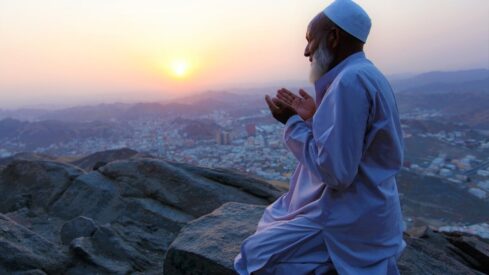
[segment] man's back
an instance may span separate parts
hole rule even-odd
[[[352,134],[343,136],[343,141],[333,138],[324,142],[324,146],[336,147],[327,158],[331,158],[331,167],[335,167],[337,171],[351,171],[345,174],[338,190],[331,188],[325,192],[324,206],[327,213],[321,223],[325,228],[326,234],[330,235],[328,246],[334,246],[346,253],[350,248],[357,252],[349,254],[350,264],[353,260],[360,265],[369,263],[370,259],[364,257],[370,253],[372,258],[382,258],[399,252],[405,246],[402,242],[402,216],[395,176],[402,167],[403,155],[403,141],[396,101],[391,87],[385,77],[371,62],[364,58],[359,58],[341,70],[328,88],[327,94],[320,103],[338,108],[346,107],[346,110],[318,112],[314,119],[315,124],[325,123],[321,116],[337,116],[331,120],[326,119],[328,125],[316,128],[327,128],[333,132],[338,128],[362,128],[339,131]],[[363,135],[358,166],[352,162],[354,158],[344,156],[348,154],[357,154],[352,150],[356,141],[350,138],[361,138],[360,131]],[[364,115],[368,115],[366,119],[356,118],[341,118],[340,116]],[[367,123],[364,127],[354,123]],[[358,110],[368,110],[367,114]],[[322,160],[325,164],[330,161]],[[318,131],[317,136],[323,134]],[[340,103],[335,101],[345,101]]]

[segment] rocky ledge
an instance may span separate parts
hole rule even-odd
[[[164,161],[126,149],[120,152],[114,151],[98,153],[71,163],[61,162],[56,158],[27,155],[0,160],[0,243],[0,274],[125,274],[130,273],[163,274],[233,274],[232,265],[242,240],[253,233],[265,206],[272,202],[285,191],[280,187],[250,176],[223,169],[208,169]],[[471,274],[488,273],[489,249],[486,242],[475,237],[455,234],[449,235],[426,229],[405,235],[408,247],[398,264],[403,274]]]
[[[165,273],[182,275],[199,274],[218,274],[228,275],[236,274],[233,270],[233,261],[239,250],[239,244],[248,236],[254,233],[259,219],[264,210],[264,206],[229,202],[212,212],[188,223],[180,232],[169,248],[165,262]],[[472,236],[440,233],[425,227],[413,230],[404,236],[408,245],[399,260],[398,264],[401,274],[487,274],[489,270],[489,243]]]
[[[62,273],[70,274],[105,273],[127,274],[137,272],[161,274],[163,269],[164,256],[169,246],[186,223],[211,212],[226,202],[236,201],[261,205],[267,205],[281,195],[283,191],[264,181],[227,170],[212,170],[127,154],[129,158],[120,160],[121,153],[97,154],[106,164],[101,164],[93,156],[79,161],[89,172],[74,165],[50,160],[41,160],[36,156],[31,158],[24,156],[8,160],[0,173],[0,275],[15,272],[27,272],[55,274]],[[89,170],[90,163],[96,166],[96,170]],[[110,156],[119,159],[111,162]]]

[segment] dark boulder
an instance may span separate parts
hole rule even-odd
[[[45,239],[34,232],[20,225],[1,213],[0,216],[0,270],[4,274],[16,272],[27,272],[24,274],[41,274],[40,270],[53,274],[60,273],[66,268],[69,259],[64,248]]]
[[[117,149],[98,152],[92,154],[78,159],[71,162],[71,164],[75,165],[87,171],[96,170],[110,162],[118,160],[123,160],[135,157],[148,156],[148,155],[142,154],[134,150],[127,148],[120,148],[122,149]]]
[[[0,174],[0,212],[8,212],[17,210],[24,207],[39,210],[45,210],[51,206],[65,191],[69,186],[73,179],[83,174],[83,170],[71,165],[67,164],[50,161],[37,161],[15,160],[10,163]]]
[[[60,235],[62,243],[66,245],[70,243],[74,239],[80,237],[88,237],[92,235],[97,229],[97,227],[95,223],[92,219],[80,216],[64,224],[61,229]]]
[[[185,226],[170,247],[166,256],[165,261],[164,274],[223,274],[235,274],[233,267],[234,258],[239,252],[240,245],[243,240],[250,235],[255,232],[258,221],[263,213],[265,206],[247,204],[230,202],[223,205],[211,213],[190,222]]]
[[[155,159],[132,157],[128,159],[111,161],[94,171],[86,172],[73,165],[53,161],[33,160],[14,160],[0,173],[0,212],[5,214],[5,218],[23,228],[36,237],[45,241],[45,248],[60,252],[61,257],[51,257],[52,253],[42,250],[15,259],[14,263],[21,263],[21,258],[25,260],[25,264],[17,268],[6,254],[0,254],[0,273],[21,272],[36,274],[40,272],[75,274],[111,273],[121,274],[130,273],[161,274],[163,267],[163,258],[171,243],[186,223],[211,212],[224,203],[234,201],[263,205],[267,204],[281,195],[281,191],[266,182],[243,175],[186,166]],[[31,244],[27,241],[18,251],[32,249]],[[0,241],[4,236],[5,232],[0,232]],[[42,261],[43,257],[49,257],[50,261]]]

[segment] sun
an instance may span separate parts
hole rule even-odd
[[[179,59],[171,62],[170,66],[170,70],[173,75],[174,76],[178,78],[183,78],[187,76],[189,72],[190,66],[188,61],[183,59]]]

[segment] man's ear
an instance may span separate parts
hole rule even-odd
[[[328,39],[328,43],[333,51],[335,49],[338,47],[340,40],[340,30],[337,28],[332,28],[332,30],[329,35]]]

